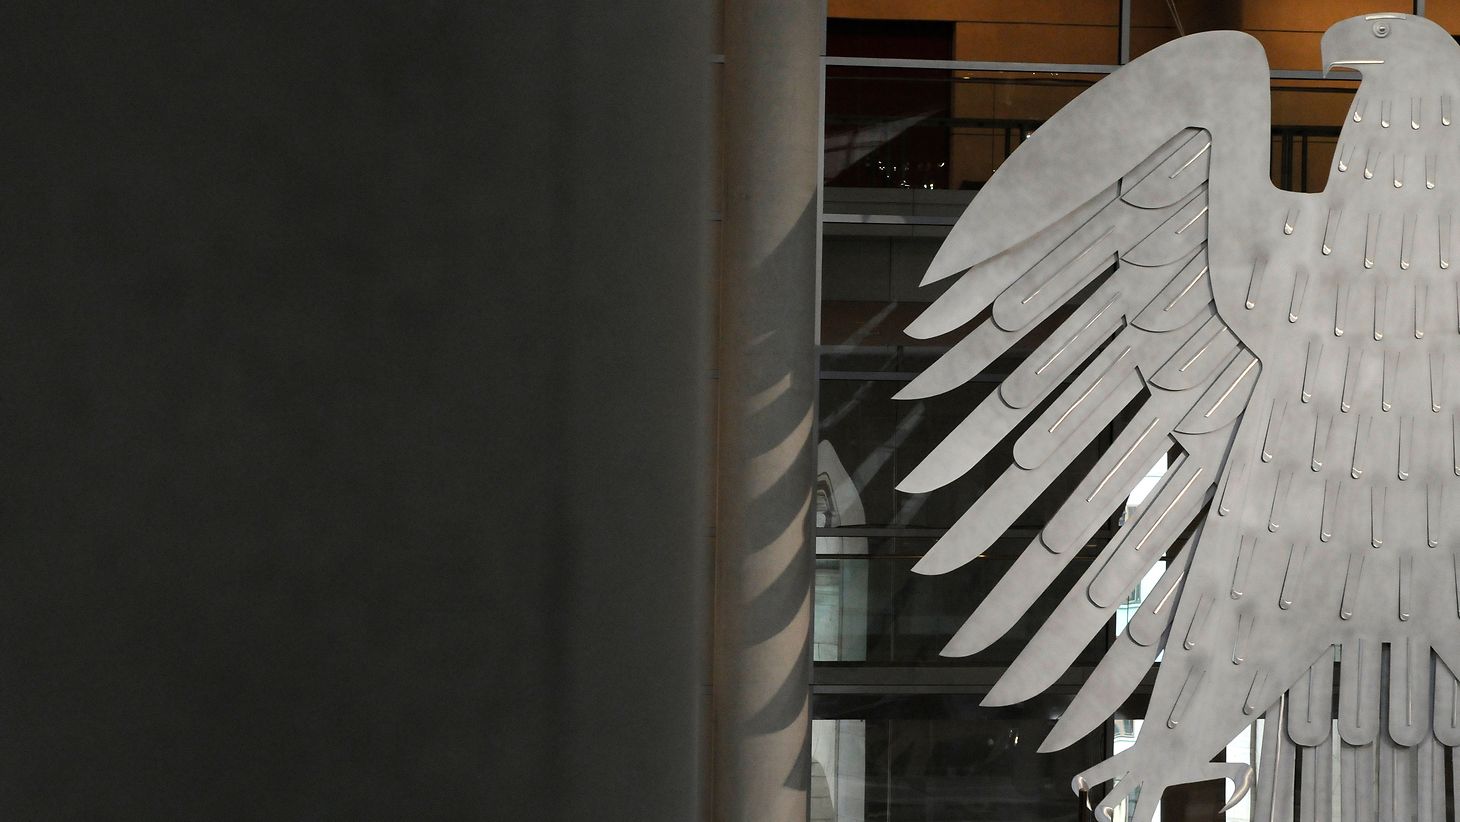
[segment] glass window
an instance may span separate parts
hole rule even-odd
[[[824,148],[825,215],[838,227],[836,234],[938,238],[1013,151],[1058,110],[1105,76],[1096,74],[964,71],[848,66],[827,67]],[[1325,185],[1341,125],[1358,85],[1355,79],[1279,79],[1272,82],[1272,178],[1279,187],[1300,191],[1321,191]],[[848,221],[849,215],[900,217],[901,221]]]
[[[947,71],[855,66],[828,66],[826,71],[824,173],[827,185],[849,188],[948,189],[949,185],[948,158],[952,110],[951,89]]]
[[[869,695],[831,694],[816,697],[812,734],[812,819],[840,822],[931,822],[1080,820],[1083,803],[1070,789],[1070,775],[1104,758],[1106,732],[1099,730],[1064,751],[1038,755],[1037,747],[1068,702],[1068,697],[1050,697],[1012,708],[980,708],[980,696],[968,694],[904,695]]]
[[[1088,567],[1094,551],[1082,552],[1003,637],[977,656],[945,659],[938,654],[1008,569],[1029,540],[1003,540],[985,555],[956,570],[937,576],[916,575],[911,568],[933,542],[932,538],[884,538],[846,537],[821,533],[817,540],[814,640],[816,662],[928,665],[1005,665],[1012,662]],[[1093,666],[1107,646],[1107,631],[1098,631],[1074,662]],[[842,548],[847,540],[859,540],[871,553],[854,556],[824,552],[829,547]]]
[[[993,822],[1064,820],[1083,822],[1089,818],[1084,798],[1070,791],[1071,777],[1132,743],[1145,700],[1132,697],[1115,720],[1061,751],[1039,754],[1036,749],[1070,701],[1072,694],[1047,695],[1018,706],[990,708],[980,706],[981,693],[879,694],[821,693],[814,700],[812,736],[812,818],[826,822]],[[1209,782],[1168,788],[1157,820],[1216,819],[1226,796],[1224,783]],[[1250,734],[1240,738],[1227,753],[1236,761],[1251,761]],[[1098,801],[1105,789],[1097,787],[1093,800]],[[1236,813],[1250,809],[1250,798]]]
[[[946,70],[891,68],[876,65],[828,66],[826,92],[826,177],[841,186],[868,187],[947,188],[947,127],[941,123],[951,114]],[[953,57],[954,24],[948,21],[884,19],[830,19],[827,28],[827,54],[846,57],[949,60]]]
[[[901,196],[881,195],[879,202],[887,203],[877,213],[910,213],[921,201],[911,193],[920,190],[976,191],[1036,127],[1104,75],[1061,72],[960,71],[835,65],[827,67],[824,174],[828,188],[911,189]]]
[[[1155,587],[1166,570],[1166,560],[1161,560],[1156,562],[1131,592],[1125,601],[1117,607],[1115,618],[1115,633],[1121,634]],[[1120,517],[1121,525],[1128,521],[1134,516],[1167,471],[1169,462],[1167,456],[1163,456],[1149,468],[1144,478],[1140,481],[1127,499],[1125,507]]]
[[[1189,820],[1221,819],[1225,822],[1251,822],[1251,792],[1224,815],[1217,813],[1225,803],[1226,792],[1231,787],[1223,782],[1205,782],[1170,787],[1166,790],[1154,815],[1153,822],[1183,822]],[[1144,722],[1138,718],[1121,718],[1114,721],[1112,753],[1118,754],[1133,746]],[[1249,731],[1244,731],[1215,761],[1252,762],[1247,746],[1251,737]],[[1143,798],[1138,788],[1116,807],[1111,822],[1132,822],[1136,817],[1137,806],[1151,798]]]
[[[854,503],[868,524],[886,527],[948,528],[1012,463],[1013,442],[1037,417],[1032,414],[1000,445],[961,478],[930,494],[906,494],[894,489],[996,386],[996,378],[985,375],[947,394],[922,400],[900,401],[891,397],[905,383],[879,379],[822,379],[820,393],[820,470],[825,476],[837,463],[846,476],[840,491],[844,506]],[[1073,460],[1069,469],[1013,523],[1016,528],[1037,529],[1050,517],[1093,465],[1099,450],[1117,431],[1113,429]]]

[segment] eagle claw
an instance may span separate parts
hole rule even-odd
[[[1246,796],[1253,783],[1253,768],[1246,763],[1206,763],[1185,774],[1170,776],[1166,774],[1142,776],[1146,769],[1126,767],[1128,755],[1134,751],[1127,751],[1109,759],[1077,775],[1072,782],[1073,790],[1084,797],[1086,808],[1105,820],[1113,820],[1117,807],[1133,794],[1139,791],[1134,819],[1138,822],[1149,822],[1153,819],[1157,803],[1168,786],[1220,779],[1231,781],[1233,790],[1220,812],[1224,813],[1232,808]],[[1089,793],[1093,785],[1115,781],[1114,787],[1101,801],[1099,805],[1092,807]],[[1140,802],[1141,797],[1148,801]]]

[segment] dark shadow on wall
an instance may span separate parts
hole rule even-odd
[[[699,812],[707,562],[709,4],[700,0],[633,3],[502,3],[62,6],[23,0],[0,9],[0,184],[5,264],[0,269],[0,818],[43,820],[689,819]]]

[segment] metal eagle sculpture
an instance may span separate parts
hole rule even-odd
[[[1168,568],[1040,747],[1063,748],[1109,719],[1163,653],[1143,727],[1134,746],[1074,777],[1077,791],[1114,781],[1098,808],[1107,817],[1138,788],[1136,819],[1148,820],[1169,785],[1226,778],[1236,802],[1253,782],[1250,766],[1212,761],[1243,730],[1266,715],[1253,818],[1328,820],[1445,820],[1447,766],[1460,742],[1460,373],[1460,267],[1454,267],[1460,199],[1460,47],[1437,24],[1404,14],[1373,14],[1336,23],[1321,39],[1324,70],[1346,67],[1362,74],[1323,193],[1293,193],[1270,184],[1270,72],[1258,41],[1231,31],[1195,34],[1161,46],[1094,86],[1052,118],[1006,161],[963,214],[930,266],[923,284],[961,275],[907,330],[915,338],[933,337],[984,320],[897,396],[906,400],[937,395],[967,382],[1047,318],[1069,309],[1068,317],[898,486],[903,492],[931,492],[966,473],[1022,423],[1009,466],[915,567],[922,574],[944,573],[975,559],[1125,411],[1134,408],[1111,443],[942,653],[975,654],[1003,635],[1053,582],[1163,454],[1178,453],[1159,484],[1122,526],[989,693],[985,704],[1006,705],[1035,696],[1058,679],[1159,559],[1172,555]],[[1341,815],[1331,800],[1336,758]]]

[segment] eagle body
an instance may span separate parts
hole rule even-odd
[[[1257,783],[1257,819],[1330,819],[1333,747],[1338,747],[1343,819],[1445,819],[1445,759],[1460,740],[1460,268],[1453,266],[1460,214],[1460,49],[1440,28],[1420,18],[1385,13],[1343,21],[1324,35],[1324,65],[1359,69],[1364,79],[1346,117],[1325,192],[1299,195],[1269,183],[1268,67],[1259,45],[1234,31],[1193,35],[1156,50],[1089,90],[1021,146],[978,196],[936,257],[925,282],[961,275],[908,331],[918,337],[943,334],[983,314],[988,318],[898,396],[911,400],[944,392],[968,379],[1081,292],[1090,296],[898,487],[926,493],[961,475],[1032,417],[1015,442],[1013,463],[916,567],[939,574],[977,557],[1124,409],[1135,408],[1113,442],[944,651],[948,655],[974,654],[1002,635],[1066,566],[1162,454],[1177,454],[1160,483],[1095,560],[988,696],[987,703],[1006,704],[1034,696],[1058,678],[1155,563],[1174,550],[1166,571],[1041,748],[1062,748],[1108,718],[1163,653],[1143,729],[1134,747],[1075,777],[1077,790],[1115,781],[1101,806],[1107,814],[1138,789],[1137,818],[1149,819],[1165,786],[1226,777],[1239,797],[1252,781],[1249,767],[1211,762],[1242,729],[1267,717]]]

